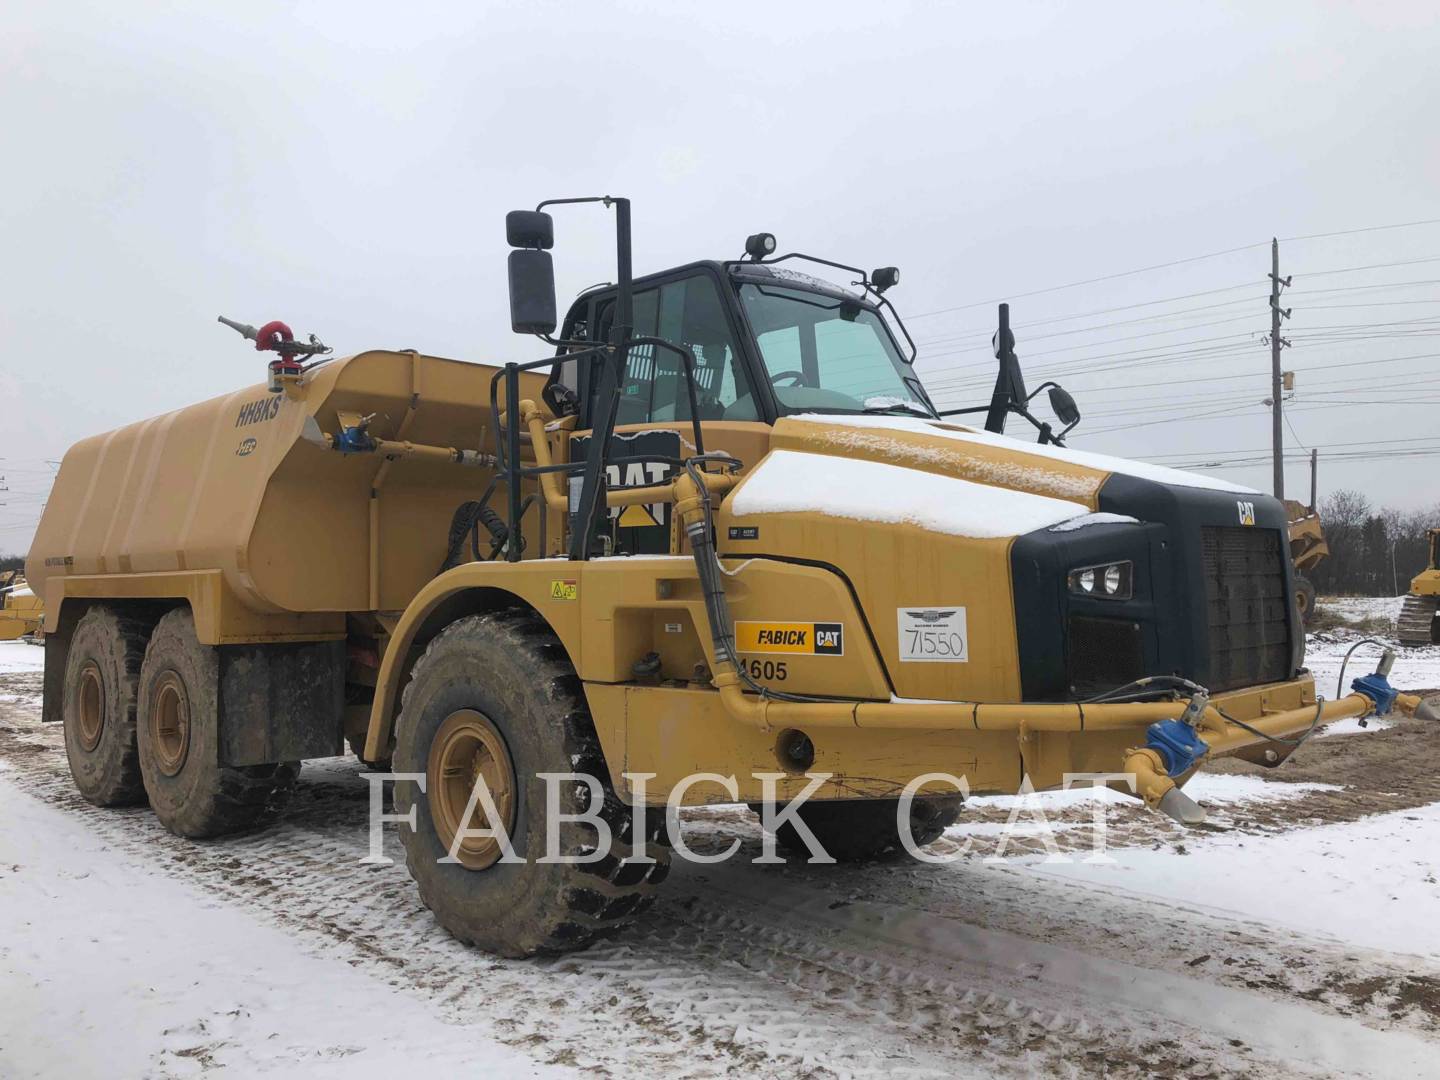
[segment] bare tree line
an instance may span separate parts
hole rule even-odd
[[[1309,575],[1321,595],[1393,596],[1407,591],[1412,578],[1429,563],[1427,529],[1440,526],[1440,504],[1429,510],[1404,512],[1392,508],[1374,507],[1366,495],[1356,490],[1341,489],[1323,498],[1318,509],[1330,549],[1330,557],[1319,564]]]

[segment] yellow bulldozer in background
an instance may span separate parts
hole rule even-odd
[[[740,802],[761,806],[781,844],[852,859],[934,839],[957,815],[962,793],[1061,787],[1069,773],[1128,774],[1145,803],[1189,823],[1204,813],[1180,788],[1205,761],[1228,754],[1277,765],[1320,723],[1422,704],[1390,688],[1382,668],[1341,699],[1321,702],[1305,669],[1283,505],[1225,481],[1064,448],[1063,435],[1080,417],[1068,393],[1047,383],[1061,432],[1032,415],[1003,304],[995,341],[1000,368],[990,402],[966,410],[938,411],[913,368],[914,347],[887,295],[899,274],[776,251],[773,235],[750,236],[744,258],[696,262],[633,280],[628,200],[602,198],[616,214],[617,284],[588,289],[557,317],[547,205],[507,215],[512,328],[548,343],[546,359],[493,367],[386,349],[331,360],[280,323],[235,327],[275,356],[264,383],[80,442],[65,455],[26,567],[45,604],[44,718],[60,722],[78,790],[100,806],[147,801],[171,832],[200,838],[256,825],[284,801],[303,759],[340,754],[347,739],[372,766],[392,766],[409,868],[438,919],[459,938],[513,957],[580,947],[639,916],[668,869],[666,806]],[[854,283],[847,288],[793,269],[805,260]],[[1034,425],[1034,444],[1003,434],[1014,415]],[[951,417],[983,412],[980,428]]]
[[[1412,580],[1398,619],[1397,632],[1400,643],[1407,646],[1422,646],[1440,643],[1440,629],[1436,625],[1437,609],[1440,605],[1440,529],[1429,529],[1427,533],[1429,556],[1426,568]]]
[[[1284,503],[1289,521],[1289,537],[1291,558],[1294,568],[1294,589],[1295,601],[1302,623],[1308,622],[1315,609],[1316,590],[1309,576],[1310,572],[1330,554],[1321,519],[1314,508],[1298,501],[1286,499]]]
[[[43,624],[43,606],[41,600],[28,586],[23,576],[15,571],[0,572],[0,642],[40,634]]]

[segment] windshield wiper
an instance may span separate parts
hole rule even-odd
[[[898,410],[929,419],[934,418],[931,410],[917,403],[900,400],[892,399],[881,403],[871,404],[867,403],[863,408],[863,412],[867,414],[882,414],[894,412]]]

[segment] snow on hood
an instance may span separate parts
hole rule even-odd
[[[1059,523],[1051,527],[1049,531],[1054,532],[1070,532],[1093,525],[1110,524],[1139,524],[1139,520],[1131,516],[1105,512],[1094,512],[1083,516]]]
[[[835,414],[797,414],[786,418],[804,422],[842,426],[880,428],[922,434],[999,447],[1109,473],[1115,473],[1175,486],[1248,494],[1260,494],[1255,489],[1211,477],[1128,459],[1045,444],[1029,443],[1003,435],[916,418]]]
[[[981,539],[1012,537],[1087,515],[1089,508],[1079,503],[1000,488],[884,463],[778,449],[763,459],[729,498],[729,509],[735,517],[771,513],[812,512],[855,520],[914,525],[937,533]]]

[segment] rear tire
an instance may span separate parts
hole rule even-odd
[[[899,800],[845,800],[802,803],[797,812],[799,817],[813,832],[826,852],[838,862],[852,862],[905,851],[900,835],[897,817]],[[963,797],[956,795],[915,799],[911,807],[910,824],[915,846],[923,847],[938,839],[947,827],[956,821],[963,807]],[[810,850],[797,830],[787,822],[774,833],[779,844],[789,852],[809,856]]]
[[[147,625],[104,605],[90,608],[79,620],[70,640],[63,684],[62,711],[65,749],[76,788],[87,801],[102,807],[142,804],[146,799],[138,757],[136,729],[136,706],[141,666],[146,647]]]
[[[395,812],[416,811],[416,829],[400,828],[410,870],[424,902],[453,936],[487,951],[515,958],[579,949],[626,926],[652,902],[655,888],[669,872],[669,853],[661,841],[662,815],[642,815],[647,862],[631,859],[633,815],[616,797],[580,684],[562,646],[535,615],[522,611],[503,611],[462,618],[439,633],[416,664],[404,692],[394,754],[395,772],[427,775],[425,792],[413,781],[396,782]],[[604,796],[600,816],[611,830],[611,845],[600,860],[586,863],[539,863],[547,842],[547,788],[539,773],[584,773],[599,779]],[[481,809],[465,824],[464,807],[476,775],[484,776],[519,862],[507,862],[483,840],[458,847],[459,862],[445,862],[458,825],[483,828]],[[578,855],[596,850],[596,829],[586,823],[560,822],[558,855]],[[586,784],[565,782],[559,785],[561,812],[581,813],[591,798]]]
[[[235,767],[219,765],[218,696],[218,655],[215,648],[199,643],[190,611],[182,607],[166,614],[157,625],[146,650],[140,674],[137,722],[140,767],[152,808],[163,825],[173,833],[190,838],[213,837],[253,827],[286,802],[300,771],[298,762]]]

